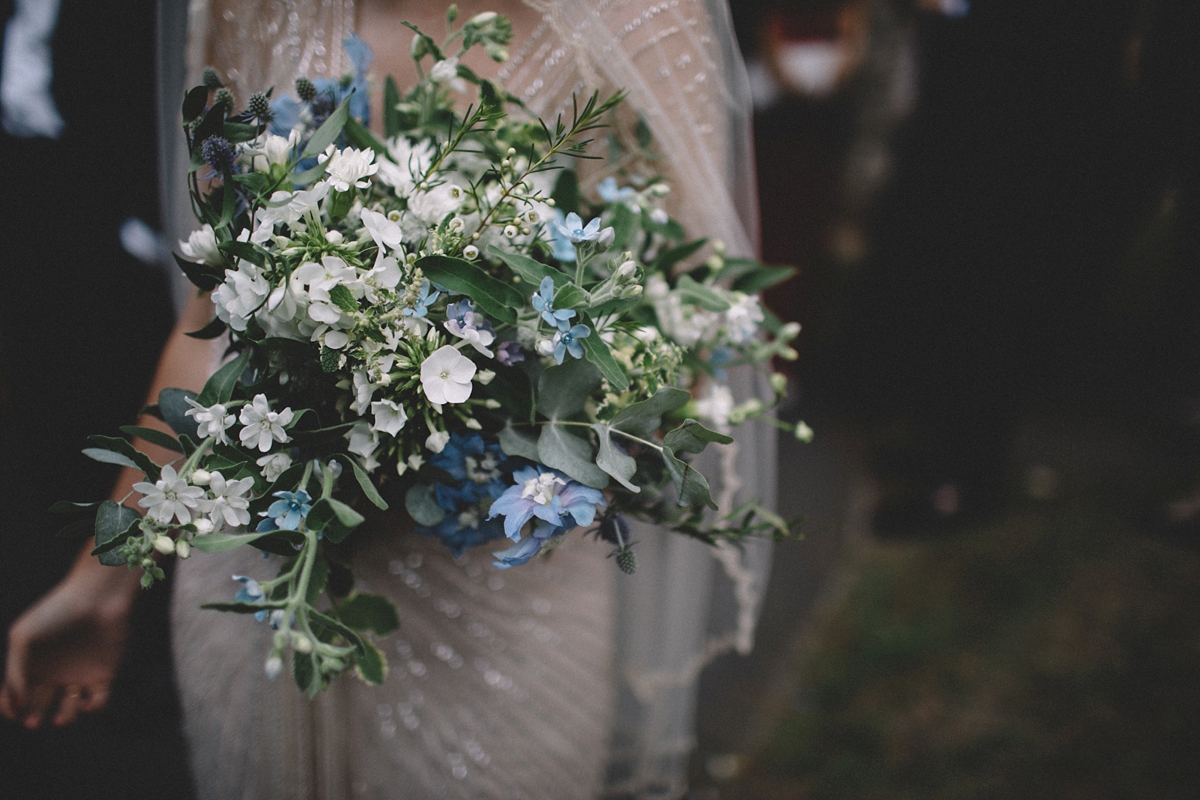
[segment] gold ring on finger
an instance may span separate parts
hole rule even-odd
[[[70,685],[65,688],[65,696],[71,698],[79,698],[82,694],[82,688],[78,685]]]

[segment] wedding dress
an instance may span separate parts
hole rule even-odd
[[[601,797],[676,798],[684,792],[699,669],[717,652],[749,649],[770,556],[768,543],[713,548],[645,525],[636,530],[638,572],[624,576],[607,557],[610,548],[574,534],[549,557],[503,573],[493,569],[487,546],[455,560],[441,544],[404,530],[378,530],[363,534],[352,559],[359,589],[388,595],[398,605],[402,627],[380,643],[392,666],[383,686],[367,686],[347,676],[310,702],[286,679],[270,682],[262,670],[270,636],[249,617],[196,610],[202,602],[229,600],[236,588],[230,575],[271,576],[279,566],[251,548],[181,562],[174,581],[173,642],[194,778],[201,798],[519,798],[565,800]],[[578,93],[626,88],[629,106],[649,122],[673,189],[671,211],[691,230],[724,240],[731,255],[752,255],[756,228],[747,123],[748,94],[723,0],[525,0],[537,16],[498,77],[538,115],[551,120]],[[341,74],[349,68],[339,42],[355,28],[353,0],[245,0],[235,3],[163,1],[160,13],[164,196],[174,239],[192,230],[182,183],[187,159],[175,134],[178,99],[212,58],[242,98],[269,85],[286,91],[295,75]],[[708,465],[718,503],[729,509],[742,485],[770,504],[774,493],[774,439],[770,428],[749,426]],[[733,374],[733,389],[743,397],[759,391],[751,375]]]

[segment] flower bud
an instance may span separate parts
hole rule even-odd
[[[266,661],[264,667],[265,673],[269,680],[273,681],[281,676],[283,669],[283,661],[280,654],[273,652]]]
[[[495,378],[495,372],[490,370],[483,370],[476,373],[476,380],[482,385],[487,385]]]
[[[334,230],[330,230],[326,232],[326,238],[327,242],[333,245],[339,245],[343,243],[344,237],[340,231]]]
[[[476,419],[472,417],[467,419],[464,424],[469,429],[478,431],[482,429],[481,423]]]
[[[635,275],[637,267],[635,262],[628,260],[622,263],[617,269],[614,276],[617,281],[622,282],[626,282]]]
[[[153,542],[153,548],[164,555],[173,553],[175,550],[175,541],[166,535],[158,535]]]
[[[421,59],[428,51],[424,37],[420,35],[414,35],[410,50],[411,57],[415,60]]]
[[[214,529],[214,525],[211,520],[204,518],[199,518],[192,523],[196,530],[197,534],[202,535],[210,534]]]
[[[407,458],[407,462],[412,469],[420,469],[424,462],[424,457],[419,454],[412,454]]]
[[[149,570],[154,567],[154,563],[153,559],[147,557],[141,560],[140,565],[144,570]]]
[[[484,404],[486,408],[494,410],[501,407],[501,403],[493,398],[486,399]]]
[[[773,391],[778,395],[782,395],[786,394],[787,386],[787,377],[782,373],[772,373],[769,380]]]
[[[479,251],[477,247],[473,245],[469,245],[463,249],[463,257],[468,260],[475,260],[479,255]]]
[[[467,23],[472,26],[481,27],[488,24],[498,16],[496,11],[487,11],[477,14]]]
[[[209,471],[202,469],[197,469],[192,472],[189,483],[195,486],[205,486],[209,485],[211,478],[211,474]]]
[[[615,231],[613,227],[610,226],[605,228],[601,231],[597,240],[597,244],[602,248],[606,248],[612,245],[615,240]]]
[[[506,153],[507,157],[511,157],[516,155],[517,151],[514,147],[509,147]]]
[[[175,552],[178,557],[182,559],[186,559],[190,556],[191,548],[190,542],[187,539],[181,538],[175,541]]]
[[[317,91],[315,84],[306,77],[300,77],[295,80],[295,90],[298,98],[304,102],[309,102],[315,98]]]
[[[542,339],[536,344],[536,349],[539,354],[543,356],[549,356],[553,354],[554,350],[554,342],[550,339]]]
[[[643,288],[641,285],[635,284],[634,285],[628,286],[623,289],[621,293],[621,299],[631,299],[642,294]]]
[[[301,634],[294,634],[292,638],[292,645],[295,650],[300,653],[305,654],[311,653],[313,649],[313,643],[311,639],[305,635]]]
[[[210,89],[220,88],[222,84],[217,71],[212,67],[205,67],[202,73],[202,81],[203,85]]]
[[[506,226],[503,230],[503,235],[508,238],[513,238],[517,236],[519,232],[516,226],[510,224]]]
[[[810,443],[814,437],[814,432],[805,422],[801,421],[795,426],[794,434],[797,440],[806,443]]]

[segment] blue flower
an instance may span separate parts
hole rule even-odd
[[[255,580],[246,576],[237,575],[233,575],[233,580],[244,584],[236,593],[234,598],[235,602],[248,603],[253,604],[263,599],[264,594],[259,583]],[[259,611],[255,612],[255,619],[260,622],[266,619],[267,615],[267,608]]]
[[[515,341],[510,341],[502,344],[497,348],[497,353],[496,357],[499,362],[506,366],[512,366],[519,362],[525,360],[519,343]]]
[[[574,244],[595,241],[600,238],[601,233],[599,217],[593,219],[584,226],[578,214],[572,212],[567,214],[564,224],[556,220],[552,222],[564,236]]]
[[[421,535],[439,538],[450,550],[455,557],[459,557],[469,548],[504,537],[503,530],[499,521],[484,520],[482,510],[475,506],[471,506],[456,514],[448,514],[441,523],[431,528],[419,525],[415,525],[415,530]]]
[[[421,318],[426,317],[430,306],[435,303],[440,295],[440,292],[436,291],[431,292],[431,286],[428,280],[422,282],[421,288],[418,296],[416,306],[409,308],[404,308],[403,315]]]
[[[350,97],[349,114],[365,126],[369,126],[369,105],[367,79],[367,70],[373,60],[373,54],[369,46],[356,35],[352,34],[343,41],[344,50],[354,66],[354,74],[346,79],[317,78],[312,81],[317,93],[311,104],[313,115],[313,124],[319,126],[342,101]],[[302,102],[287,96],[282,96],[271,103],[271,110],[274,116],[269,130],[276,135],[286,136],[300,122]]]
[[[584,358],[584,348],[578,340],[589,337],[591,333],[590,327],[580,324],[574,325],[568,331],[563,323],[553,337],[554,350],[553,354],[557,364],[562,365],[565,354],[569,352],[571,356],[577,359]]]
[[[549,325],[559,327],[577,314],[574,310],[566,309],[554,309],[553,304],[553,298],[555,294],[555,288],[553,280],[549,275],[542,279],[538,293],[532,296],[532,304],[535,310],[540,312],[542,319]]]
[[[565,263],[571,263],[576,261],[576,254],[572,241],[562,233],[562,227],[560,223],[563,218],[562,212],[557,208],[553,210],[555,218],[547,229],[551,237],[552,256],[559,261]]]
[[[488,519],[504,515],[504,533],[514,541],[519,540],[521,528],[534,517],[564,529],[590,524],[594,518],[597,505],[604,506],[603,497],[600,491],[583,485],[554,470],[538,465],[517,470],[513,477],[517,482],[492,503]]]
[[[565,528],[542,522],[535,526],[530,536],[522,539],[514,546],[506,550],[493,553],[495,567],[502,570],[525,564],[540,552],[552,537],[561,536],[565,533]]]
[[[605,201],[609,203],[624,202],[629,198],[637,196],[637,191],[631,187],[618,188],[617,182],[614,176],[609,176],[602,181],[597,186],[597,191],[600,197]]]
[[[262,514],[265,518],[259,524],[256,529],[259,533],[276,530],[298,530],[301,523],[311,509],[311,497],[303,489],[293,493],[284,491],[274,493],[274,497],[281,498],[274,503]]]

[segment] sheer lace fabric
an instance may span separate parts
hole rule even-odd
[[[195,777],[202,797],[440,797],[505,798],[680,797],[692,738],[696,677],[717,652],[749,649],[771,551],[767,543],[717,549],[644,525],[637,528],[638,574],[624,577],[606,557],[608,548],[574,538],[547,562],[497,574],[488,564],[487,547],[457,564],[440,544],[403,532],[373,538],[353,561],[363,587],[390,595],[400,606],[402,630],[383,643],[394,667],[384,687],[367,687],[347,678],[310,704],[285,679],[271,684],[261,674],[268,636],[245,617],[196,611],[201,602],[229,599],[232,574],[274,574],[254,551],[184,561],[175,581],[175,647]],[[527,0],[540,17],[500,75],[505,85],[544,118],[569,109],[571,93],[627,89],[629,107],[648,120],[672,186],[671,211],[690,229],[724,240],[734,256],[753,253],[756,231],[744,80],[723,1]],[[221,66],[240,98],[265,86],[289,87],[295,75],[340,74],[349,68],[339,43],[355,22],[353,0],[191,0],[189,11],[189,78],[194,82],[205,63]],[[740,447],[723,448],[704,465],[721,508],[732,508],[743,485],[770,504],[774,488],[774,437],[761,426],[740,432]],[[766,395],[750,373],[731,376],[736,396]],[[175,191],[175,220],[185,220],[186,196]],[[172,119],[178,103],[164,103]]]

